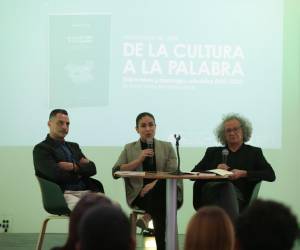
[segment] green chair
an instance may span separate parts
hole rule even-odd
[[[260,181],[258,182],[257,182],[253,189],[248,205],[249,206],[257,199],[258,195],[261,185],[261,181]]]
[[[58,219],[69,219],[70,211],[64,198],[63,193],[60,187],[55,183],[47,180],[40,177],[37,177],[41,190],[42,197],[44,209],[49,213],[52,215],[48,216],[44,219],[37,243],[36,250],[41,250],[46,230],[47,224],[49,220]]]

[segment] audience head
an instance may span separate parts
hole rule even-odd
[[[206,250],[234,250],[234,229],[230,218],[223,209],[215,206],[207,206],[199,209],[193,216],[190,220],[187,228],[184,249],[187,250],[199,250],[197,249]]]
[[[84,250],[131,250],[135,249],[135,242],[131,236],[129,220],[120,207],[112,206],[97,206],[88,210],[81,220],[79,227],[79,236],[80,240],[77,249]]]
[[[244,211],[237,220],[236,225],[237,248],[241,250],[258,250],[262,249],[273,250],[291,250],[293,247],[295,239],[299,236],[299,230],[296,216],[291,211],[289,208],[282,204],[274,201],[270,201],[256,200],[253,204]]]
[[[146,142],[147,140],[151,140],[154,138],[156,129],[156,125],[154,116],[151,113],[145,112],[141,113],[136,117],[136,130],[139,134],[142,141]]]
[[[64,248],[62,249],[75,249],[75,246],[78,241],[78,229],[79,223],[82,217],[86,212],[89,208],[96,206],[112,205],[113,204],[111,200],[102,194],[100,193],[88,193],[80,199],[78,203],[76,205],[71,213],[70,217],[69,228],[69,232],[68,239]]]
[[[224,116],[222,121],[216,129],[215,132],[218,141],[223,145],[229,144],[232,143],[241,143],[249,141],[251,137],[252,133],[252,126],[248,119],[245,118],[238,114],[231,113],[233,114],[228,114]]]
[[[69,127],[70,123],[67,111],[63,109],[56,109],[52,110],[49,116],[48,126],[50,131],[49,133],[50,137],[56,140],[63,140],[66,135],[67,135],[69,131]]]

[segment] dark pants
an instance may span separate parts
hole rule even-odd
[[[197,211],[201,206],[209,205],[213,205],[218,206],[224,209],[228,214],[233,222],[238,217],[239,213],[239,208],[240,204],[238,203],[243,203],[243,199],[242,195],[238,189],[229,181],[223,182],[207,182],[201,185],[200,190],[197,190],[197,186],[195,182],[194,187],[194,207]]]
[[[88,187],[88,190],[91,190],[93,192],[99,192],[104,193],[104,188],[101,182],[95,179],[91,178],[87,178],[86,180],[85,178],[85,181]]]
[[[166,220],[166,180],[159,180],[151,191],[150,191],[143,197],[138,196],[134,201],[132,205],[144,210],[151,215],[153,221],[155,233],[155,237],[157,248],[157,250],[165,250],[165,242]]]
[[[104,193],[104,188],[101,182],[95,179],[91,178],[84,178],[74,183],[68,184],[70,183],[60,185],[62,191],[69,190],[78,191],[85,190],[89,190],[93,192],[99,192]]]

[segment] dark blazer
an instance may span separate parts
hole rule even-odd
[[[243,144],[238,151],[234,152],[229,151],[229,154],[227,160],[227,165],[232,169],[238,169],[247,171],[247,177],[232,181],[233,184],[240,190],[243,195],[245,199],[245,203],[248,203],[252,193],[254,187],[256,183],[263,180],[272,182],[276,179],[275,174],[272,167],[267,161],[263,155],[261,148]],[[222,151],[225,147],[209,147],[201,161],[192,169],[192,171],[199,172],[211,169],[216,169],[218,164],[222,163]],[[193,189],[193,200],[194,208],[197,209],[201,206],[200,201],[201,190],[203,186],[208,181],[195,181]]]
[[[102,184],[100,182],[89,177],[94,175],[97,173],[95,164],[91,161],[85,164],[80,164],[80,167],[76,173],[72,171],[66,171],[60,168],[58,165],[59,162],[64,161],[68,162],[69,161],[61,148],[60,142],[53,139],[48,135],[47,135],[46,139],[40,143],[35,146],[33,150],[33,157],[35,172],[36,175],[43,178],[56,183],[64,190],[66,184],[76,184],[80,179],[87,185],[89,190],[94,191],[100,192],[104,192]],[[86,158],[82,152],[78,144],[71,142],[65,142],[66,146],[68,147],[72,154],[75,163],[79,165],[79,162],[82,157]]]

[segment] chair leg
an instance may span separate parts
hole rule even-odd
[[[178,233],[178,225],[176,220],[176,250],[179,250],[179,246]]]
[[[134,212],[133,211],[130,215],[131,232],[133,239],[136,239],[136,228],[137,214]]]
[[[36,250],[42,250],[42,246],[46,230],[47,224],[50,219],[51,218],[46,218],[43,222],[41,232],[40,232],[36,248]]]

